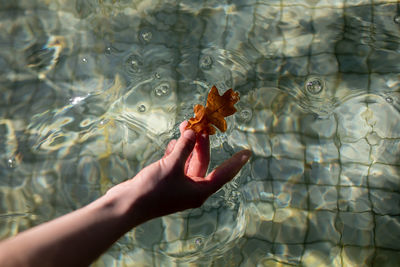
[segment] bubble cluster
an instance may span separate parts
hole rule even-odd
[[[306,91],[312,94],[317,94],[321,93],[325,86],[323,80],[317,77],[312,77],[306,80],[305,87]]]
[[[211,69],[214,61],[212,57],[213,56],[207,55],[203,56],[200,60],[200,68],[204,70],[208,70]]]
[[[14,168],[15,166],[15,159],[13,158],[9,158],[7,161],[7,166],[10,168]]]
[[[167,95],[169,93],[170,89],[169,85],[167,83],[163,83],[159,85],[154,89],[154,91],[155,95],[160,97],[163,96]]]

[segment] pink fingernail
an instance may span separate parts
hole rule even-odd
[[[250,150],[247,150],[243,151],[243,153],[241,157],[241,161],[243,162],[247,162],[251,155],[252,154]]]

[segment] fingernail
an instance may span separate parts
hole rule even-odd
[[[241,157],[241,161],[244,163],[248,161],[251,156],[251,154],[252,154],[250,150],[244,150],[242,153]]]
[[[183,134],[183,136],[193,142],[197,141],[196,140],[196,136],[194,131],[189,129],[190,130],[185,130]]]

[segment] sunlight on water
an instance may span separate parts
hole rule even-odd
[[[236,115],[227,118],[228,130],[211,137],[211,170],[241,148],[250,148],[254,156],[234,180],[214,195],[200,208],[156,219],[134,229],[122,238],[96,262],[95,266],[211,266],[293,266],[395,266],[400,260],[400,177],[399,153],[400,143],[400,103],[399,26],[398,1],[328,1],[324,0],[290,1],[152,1],[37,1],[0,1],[0,69],[0,236],[5,238],[83,206],[104,194],[110,187],[133,176],[145,166],[161,157],[168,142],[179,135],[178,123],[193,116],[193,104],[204,104],[210,87],[215,84],[221,93],[232,87],[241,94]]]

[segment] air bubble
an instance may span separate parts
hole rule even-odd
[[[139,73],[141,72],[141,68],[143,64],[140,58],[136,55],[133,55],[129,56],[125,63],[127,71],[130,73],[134,74]]]
[[[212,68],[213,62],[214,61],[212,57],[213,56],[207,55],[203,56],[200,60],[200,68],[206,70],[208,70]]]
[[[10,168],[14,168],[15,166],[15,159],[11,158],[10,157],[7,161],[7,166]]]
[[[307,91],[308,92],[312,94],[318,94],[323,90],[325,86],[324,85],[324,81],[321,79],[317,77],[312,77],[308,79],[307,80],[305,84],[305,88]]]
[[[138,111],[142,113],[146,111],[146,106],[143,104],[142,104],[138,106]]]
[[[248,122],[251,121],[253,114],[253,113],[252,109],[248,106],[244,104],[240,103],[238,103],[237,107],[238,111],[235,115],[235,117],[238,123]]]
[[[155,95],[160,97],[163,96],[167,95],[169,93],[169,89],[170,89],[168,84],[166,83],[162,83],[164,84],[161,84],[154,89],[154,91]]]
[[[139,34],[138,39],[144,43],[147,43],[151,41],[152,37],[152,32],[147,30],[143,30],[139,32]]]
[[[397,24],[400,24],[400,15],[396,15],[394,18],[394,22]]]
[[[386,102],[391,103],[393,103],[393,98],[389,96],[385,98]]]
[[[160,79],[161,77],[161,75],[157,72],[154,73],[154,78],[156,79]]]
[[[203,239],[201,238],[196,238],[195,240],[195,244],[197,247],[201,247],[203,244]]]
[[[246,121],[250,121],[252,117],[252,110],[249,108],[245,108],[240,111],[239,115],[241,119],[241,120]]]
[[[147,41],[147,42],[151,40],[152,36],[152,33],[150,32],[144,32],[146,33],[142,33],[142,36],[143,40]]]
[[[82,61],[85,63],[87,63],[88,59],[87,61],[87,58],[82,58]]]

